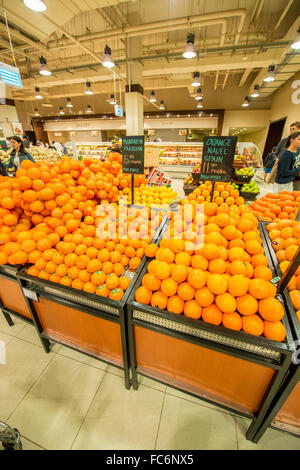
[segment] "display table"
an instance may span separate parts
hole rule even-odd
[[[300,325],[288,291],[286,288],[283,293],[283,297],[290,324],[296,350],[293,355],[289,371],[266,413],[252,428],[250,427],[247,434],[254,442],[258,442],[266,430],[269,426],[300,436],[300,353],[299,349],[300,345]],[[267,242],[267,246],[274,265],[276,274],[281,277],[282,273],[279,266],[275,253],[270,242],[266,228],[266,223],[261,223],[264,236]]]
[[[32,323],[31,315],[23,295],[22,289],[17,280],[16,274],[20,268],[19,266],[0,265],[0,304],[1,310],[9,325],[12,326],[13,322],[11,316],[15,316],[24,320],[28,322]]]
[[[282,343],[255,336],[239,331],[235,331],[180,315],[175,315],[163,310],[155,309],[150,306],[137,303],[132,292],[128,302],[128,335],[133,385],[136,390],[138,386],[137,372],[144,375],[191,394],[219,406],[256,420],[256,417],[264,416],[277,392],[291,364],[292,355],[294,351],[292,334],[286,312],[283,319],[287,334],[286,340]],[[140,274],[136,287],[140,285],[147,268],[147,263]]]

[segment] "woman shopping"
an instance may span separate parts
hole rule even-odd
[[[10,156],[9,162],[5,165],[7,169],[8,168],[12,168],[16,171],[21,167],[21,163],[25,160],[30,160],[35,163],[35,161],[29,152],[25,149],[24,144],[22,140],[19,136],[14,136],[10,138],[10,142],[13,149]]]
[[[285,150],[281,152],[279,157],[276,178],[275,176],[274,192],[278,194],[281,191],[293,191],[293,182],[299,169],[295,168],[294,167],[297,155],[297,150],[300,146],[300,132],[296,132],[288,137]]]

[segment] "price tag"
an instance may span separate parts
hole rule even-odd
[[[220,181],[227,182],[225,181],[230,181],[231,177],[234,157],[237,140],[237,136],[205,136],[204,141],[203,154],[202,158],[200,176],[200,181],[208,180],[213,182]]]
[[[38,301],[38,298],[37,293],[29,289],[25,288],[23,288],[23,292],[25,296],[26,297],[36,301]]]

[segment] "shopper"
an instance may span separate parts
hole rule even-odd
[[[264,181],[266,181],[266,175],[270,173],[273,167],[276,160],[276,152],[275,154],[276,147],[273,147],[272,152],[269,153],[266,158],[264,164]]]
[[[296,158],[295,165],[294,163],[294,168],[298,170],[298,172],[295,177],[294,184],[294,191],[300,191],[300,154],[298,154]]]
[[[286,149],[282,151],[279,157],[276,178],[275,176],[274,192],[277,193],[284,190],[293,191],[293,182],[297,173],[300,170],[294,167],[296,160],[297,155],[297,151],[300,147],[300,132],[296,132],[288,137],[286,143]]]
[[[286,143],[288,138],[285,138],[281,140],[277,146],[275,152],[276,155],[280,156],[280,154],[286,147]],[[300,131],[300,123],[298,120],[290,125],[290,135],[291,135],[299,131]],[[297,152],[298,155],[300,152],[300,147]]]
[[[63,148],[61,144],[59,142],[53,141],[52,143],[52,147],[54,147],[57,152],[59,152],[63,153]]]
[[[7,168],[13,168],[17,171],[21,166],[22,161],[26,160],[30,160],[35,163],[35,161],[29,152],[25,149],[24,144],[22,140],[19,136],[14,136],[10,138],[10,141],[13,149],[11,153],[9,161],[5,166]]]

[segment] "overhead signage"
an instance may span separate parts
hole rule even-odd
[[[6,84],[14,87],[23,88],[23,87],[19,70],[17,67],[14,67],[4,63],[0,62],[0,76],[2,81]]]
[[[122,139],[122,169],[123,173],[136,174],[144,174],[144,135],[140,136],[124,136]]]
[[[200,180],[221,181],[225,182],[231,180],[233,163],[237,141],[237,136],[207,136],[204,138],[204,142],[201,166],[201,175]]]
[[[117,104],[114,106],[115,110],[115,116],[122,117],[124,116],[123,109],[122,107]]]

